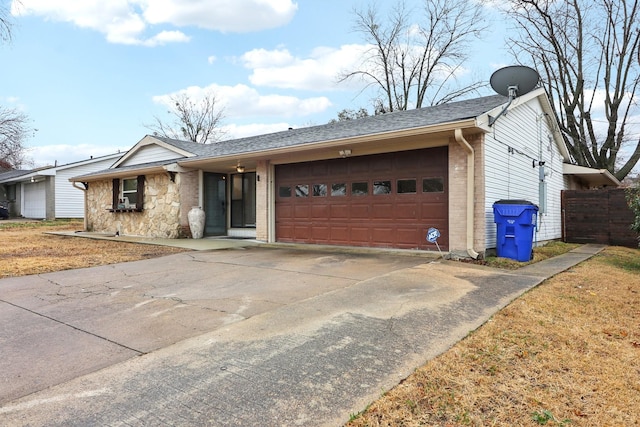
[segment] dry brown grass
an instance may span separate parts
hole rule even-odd
[[[119,242],[72,237],[68,237],[44,234],[48,231],[82,230],[82,221],[57,221],[48,223],[38,222],[28,222],[18,223],[4,222],[0,223],[0,278],[37,274],[70,269],[88,267],[151,258],[184,251],[184,249],[170,247]]]
[[[543,283],[499,312],[489,321],[447,352],[418,369],[415,373],[375,402],[362,414],[356,416],[347,426],[559,426],[635,426],[640,424],[640,250],[612,247],[588,261]]]

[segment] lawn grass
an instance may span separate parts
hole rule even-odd
[[[184,251],[184,249],[162,246],[148,245],[81,238],[70,236],[61,236],[45,234],[49,231],[75,231],[84,229],[82,221],[76,220],[58,220],[54,221],[30,221],[20,222],[6,221],[0,222],[0,278],[12,277],[109,264],[150,258]]]
[[[533,248],[533,259],[528,262],[519,262],[511,259],[500,257],[487,257],[484,264],[494,268],[499,268],[503,269],[514,270],[523,266],[534,263],[566,253],[580,246],[579,244],[574,244],[557,241],[553,241],[541,246]]]
[[[547,281],[527,293],[496,314],[485,324],[445,353],[427,363],[399,385],[385,394],[361,413],[353,416],[348,426],[573,426],[632,426],[640,424],[640,249],[610,247],[591,259]]]

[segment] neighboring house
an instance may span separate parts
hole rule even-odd
[[[85,209],[83,192],[73,186],[69,179],[74,176],[105,169],[111,166],[123,153],[117,153],[58,166],[50,166],[29,170],[17,170],[0,173],[0,201],[8,205],[10,216],[37,219],[73,218],[83,218]]]
[[[147,135],[109,169],[71,178],[87,187],[87,227],[90,231],[173,238],[189,235],[187,212],[194,206],[201,206],[206,213],[205,236],[249,237],[268,242],[287,242],[435,250],[436,246],[426,241],[426,232],[431,226],[440,229],[439,248],[475,257],[496,245],[496,227],[493,221],[493,202],[503,199],[525,199],[541,206],[536,241],[544,241],[561,238],[560,193],[564,188],[619,184],[612,175],[586,169],[564,171],[569,158],[543,88],[514,99],[503,115],[509,99],[496,95],[442,105],[203,145]]]

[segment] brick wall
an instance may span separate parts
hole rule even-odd
[[[256,240],[268,241],[269,219],[268,211],[269,203],[269,181],[273,179],[269,173],[269,161],[260,161],[257,163],[256,174]]]
[[[466,256],[467,245],[466,241],[467,225],[467,152],[451,137],[449,145],[449,240],[449,249],[452,253]],[[484,243],[485,239],[484,218],[484,178],[483,173],[484,163],[483,159],[484,149],[481,135],[464,136],[465,138],[474,149],[475,153],[474,208],[474,250],[482,254],[485,250]]]
[[[176,175],[176,181],[179,187],[179,202],[180,206],[179,221],[179,237],[190,237],[191,235],[188,220],[188,211],[194,206],[200,206],[199,187],[200,189],[200,172],[196,170],[177,174]]]

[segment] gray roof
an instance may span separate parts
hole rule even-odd
[[[194,154],[199,158],[206,158],[260,151],[349,138],[424,127],[470,119],[481,115],[507,102],[509,98],[499,95],[483,97],[417,109],[396,112],[316,126],[288,130],[279,132],[217,142],[210,144],[202,144],[172,139],[155,137],[167,143]]]
[[[280,148],[293,147],[302,145],[405,130],[455,122],[477,117],[507,102],[509,98],[499,95],[483,97],[417,109],[395,112],[374,116],[285,131],[205,144],[174,139],[155,135],[150,136],[172,146],[195,155],[187,159],[204,159]],[[133,171],[145,168],[162,166],[178,162],[187,158],[182,158],[121,167],[99,171],[84,175],[83,177],[97,176],[114,171]]]
[[[155,135],[149,135],[154,138],[161,141],[173,146],[181,150],[197,155],[201,155],[207,152],[206,148],[207,146],[206,144],[198,143],[190,141],[179,140],[161,136]]]
[[[10,170],[12,171],[8,171],[0,173],[0,182],[7,182],[28,174],[34,171],[32,170]]]

